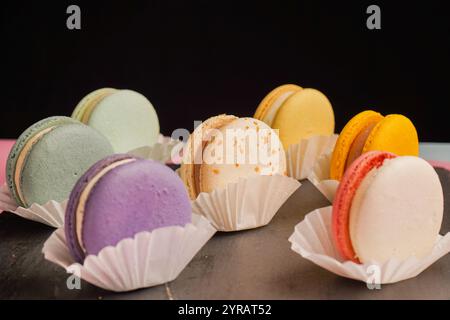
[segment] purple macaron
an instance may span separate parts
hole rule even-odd
[[[108,246],[114,246],[123,239],[130,238],[142,231],[151,231],[158,228],[169,226],[184,226],[191,221],[191,205],[185,188],[179,177],[169,168],[157,162],[136,158],[129,155],[119,154],[110,156],[94,164],[77,182],[70,196],[65,217],[65,228],[66,240],[69,250],[76,261],[82,263],[85,257],[92,254],[96,255],[104,248]]]

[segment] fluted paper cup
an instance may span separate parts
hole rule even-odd
[[[160,135],[157,142],[151,146],[145,146],[129,151],[128,153],[134,156],[157,161],[162,163],[166,163],[181,164],[181,150],[183,149],[184,143],[178,140],[175,140],[170,137],[166,137],[162,135]]]
[[[230,183],[224,188],[215,190],[209,193],[201,193],[192,203],[193,211],[206,217],[218,231],[234,231],[257,228],[268,224],[272,219],[278,210],[300,185],[298,181],[292,178],[280,175],[269,176],[261,175],[248,178],[241,178],[235,183]]]
[[[15,201],[12,198],[9,192],[9,190],[5,182],[0,188],[0,213],[4,211],[9,211],[11,212],[17,209],[17,205]]]
[[[115,246],[110,246],[101,250],[98,255],[90,255],[85,259],[83,264],[76,263],[70,254],[67,247],[63,228],[56,230],[44,244],[43,253],[46,259],[64,268],[69,272],[77,274],[84,280],[98,287],[115,292],[122,292],[159,285],[174,280],[212,236],[216,231],[204,217],[192,214],[192,222],[183,227],[179,226],[164,227],[149,232],[145,231],[137,234],[132,238],[122,240]]]
[[[335,135],[325,136],[317,135],[306,139],[302,139],[299,143],[290,145],[288,148],[286,155],[287,161],[287,168],[288,176],[295,178],[295,179],[300,180],[307,178],[311,173],[318,159],[324,154],[332,152],[337,140],[338,135],[334,134]]]
[[[314,166],[307,179],[312,182],[321,193],[331,202],[333,202],[339,183],[339,181],[331,179],[329,175],[332,152],[328,152],[330,153],[325,153],[319,157]]]
[[[61,202],[51,200],[44,204],[33,203],[30,207],[26,208],[18,206],[12,198],[9,192],[8,188],[5,183],[0,189],[0,211],[9,211],[26,219],[42,223],[55,228],[63,227],[64,223],[65,210],[67,205],[68,200]]]
[[[443,236],[439,235],[436,239],[435,245],[429,255],[421,259],[415,257],[411,257],[403,261],[395,259],[391,259],[382,264],[374,262],[370,262],[363,264],[358,264],[351,261],[344,261],[340,256],[334,244],[331,231],[332,211],[332,206],[327,207],[315,210],[307,215],[303,221],[296,225],[294,232],[289,239],[291,243],[291,249],[307,259],[323,268],[340,276],[365,282],[368,284],[384,284],[393,283],[416,277],[423,271],[450,251],[450,232]]]

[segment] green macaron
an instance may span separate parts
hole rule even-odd
[[[12,149],[7,160],[6,175],[7,183],[10,191],[17,204],[23,207],[28,207],[34,203],[43,204],[51,200],[62,201],[68,199],[70,193],[78,178],[95,162],[113,153],[113,148],[107,139],[100,133],[76,120],[66,117],[57,116],[44,119],[36,123],[24,131],[18,139]]]
[[[85,96],[77,105],[72,114],[72,118],[80,121],[99,131],[110,141],[116,153],[125,153],[143,146],[150,146],[157,142],[160,128],[157,114],[153,106],[147,98],[140,93],[130,90],[121,90],[110,88],[103,88],[94,91]]]

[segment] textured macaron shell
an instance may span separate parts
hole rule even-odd
[[[14,145],[8,157],[6,169],[6,179],[11,195],[19,206],[28,207],[21,199],[20,195],[21,193],[21,183],[15,183],[19,179],[24,165],[18,167],[19,158],[26,160],[28,156],[30,144],[29,146],[30,141],[35,140],[37,135],[42,135],[42,131],[47,131],[58,126],[70,124],[81,124],[77,121],[68,117],[58,116],[45,118],[32,125],[21,134]]]
[[[336,180],[341,180],[345,170],[349,154],[353,144],[362,131],[368,127],[372,123],[377,123],[383,119],[383,117],[380,113],[370,110],[366,110],[354,116],[344,127],[338,137],[332,156],[330,167],[330,178]],[[364,139],[363,148],[366,140]]]
[[[411,121],[405,116],[397,114],[392,114],[387,116],[375,126],[371,133],[368,137],[364,147],[363,152],[378,150],[391,152],[401,156],[406,155],[418,156],[419,152],[419,144],[418,135],[415,127]]]
[[[1,141],[0,139],[0,186],[1,186],[5,183],[6,171],[6,165],[8,156],[12,148],[15,143],[15,140],[6,139],[2,139]]]
[[[217,129],[219,133],[212,141],[208,142],[206,146],[203,150],[203,162],[200,169],[199,182],[201,192],[210,192],[216,189],[226,187],[227,184],[237,182],[239,178],[246,178],[257,175],[266,175],[285,174],[286,168],[286,161],[283,147],[275,131],[263,122],[253,118],[239,118]]]
[[[40,138],[40,140],[34,144],[27,157],[20,174],[20,187],[25,201],[25,205],[30,205],[33,203],[43,204],[50,200],[62,201],[68,199],[70,193],[78,178],[94,163],[100,159],[112,153],[112,148],[108,141],[100,134],[93,129],[80,123],[78,124],[69,124],[57,126]]]
[[[278,111],[271,127],[279,130],[279,135],[285,149],[289,148],[289,145],[299,143],[301,139],[307,138],[314,135],[330,135],[334,133],[334,126],[335,126],[333,109],[327,97],[318,90],[307,88],[293,93],[282,105]]]
[[[82,262],[84,258],[84,253],[78,241],[77,234],[77,211],[81,195],[91,181],[103,170],[114,163],[129,159],[134,159],[131,155],[125,154],[114,154],[100,160],[90,167],[80,178],[75,185],[70,195],[65,214],[65,231],[66,239],[69,250],[74,258],[79,262]]]
[[[350,212],[355,194],[366,175],[374,169],[383,165],[383,162],[387,159],[395,157],[392,153],[373,151],[364,154],[354,161],[345,173],[339,185],[333,202],[332,215],[332,235],[338,251],[344,259],[359,262],[352,243],[349,230]]]
[[[283,103],[287,100],[287,98],[297,91],[301,90],[303,89],[299,86],[291,84],[287,84],[278,87],[273,90],[262,100],[257,109],[255,113],[254,118],[263,121],[271,126],[279,109]]]
[[[120,240],[132,237],[137,233],[143,231],[148,231],[167,226],[183,226],[191,221],[191,208],[189,199],[185,189],[180,179],[170,168],[153,161],[138,159],[138,160],[121,165],[106,173],[95,185],[90,193],[85,205],[81,236],[86,255],[99,253],[104,247],[116,245]]]
[[[221,114],[220,115],[209,118],[200,124],[189,137],[188,141],[183,152],[183,158],[179,172],[182,180],[185,185],[189,195],[192,200],[196,199],[200,192],[199,181],[199,173],[202,161],[203,161],[203,149],[208,141],[210,140],[210,135],[213,129],[216,129],[222,127],[238,118],[232,115]]]
[[[392,258],[397,259],[401,261],[413,256],[420,259],[430,253],[440,231],[443,215],[443,191],[438,177],[433,167],[421,158],[409,156],[405,156],[383,161],[383,165],[366,176],[356,192],[351,206],[349,228],[352,243],[358,258],[363,263],[373,261],[383,263]]]
[[[131,90],[118,90],[100,100],[92,111],[87,124],[100,132],[109,139],[116,153],[127,152],[142,146],[153,145],[157,140],[159,133],[159,121],[155,109],[148,99],[141,94]]]

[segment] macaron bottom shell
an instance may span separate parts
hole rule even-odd
[[[327,97],[318,90],[307,88],[293,93],[283,104],[278,111],[272,124],[272,129],[278,129],[280,139],[282,142],[285,150],[287,150],[289,145],[299,143],[301,139],[305,139],[315,135],[330,135],[334,133],[335,122],[333,109]]]

